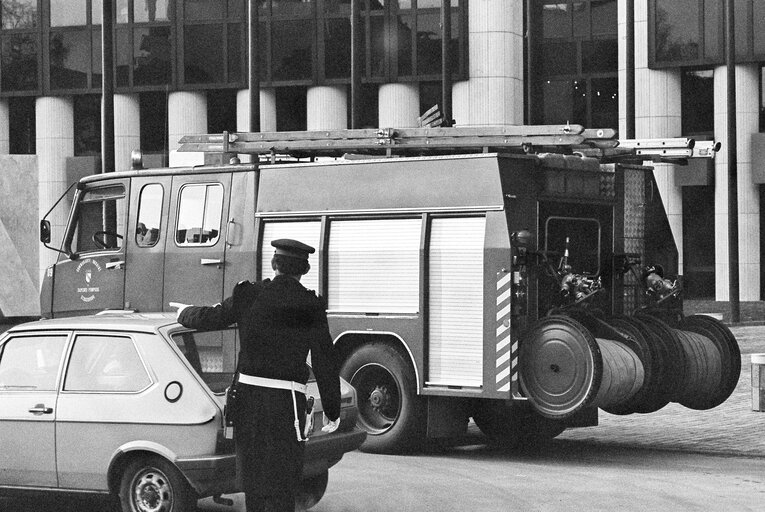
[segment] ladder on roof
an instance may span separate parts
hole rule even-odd
[[[579,155],[597,158],[603,162],[616,161],[645,161],[681,163],[689,158],[713,158],[721,143],[712,141],[696,141],[690,138],[646,139],[618,140],[614,129],[585,129],[582,125],[560,125],[497,126],[481,127],[440,127],[325,130],[278,132],[250,132],[192,135],[182,137],[179,151],[263,155],[289,155],[294,157],[343,156],[349,153],[368,155],[402,156],[452,154],[479,152],[512,152],[526,154],[547,152]]]

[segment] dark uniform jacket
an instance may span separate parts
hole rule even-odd
[[[293,277],[281,275],[274,278],[254,283],[246,281],[239,283],[235,288],[232,295],[222,303],[212,307],[191,306],[184,309],[179,317],[179,322],[185,326],[202,330],[219,330],[237,322],[239,328],[241,344],[237,371],[248,375],[306,383],[308,378],[307,355],[310,349],[312,365],[317,382],[325,415],[332,420],[338,419],[340,411],[340,389],[337,364],[327,322],[325,303]]]

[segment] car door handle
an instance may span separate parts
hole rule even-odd
[[[121,260],[117,261],[111,261],[106,263],[105,268],[108,269],[121,269],[125,262]]]
[[[221,259],[210,259],[202,258],[200,262],[203,265],[219,265],[223,262],[222,261]]]
[[[47,407],[43,404],[36,404],[34,407],[29,409],[28,412],[35,414],[50,414],[53,412],[53,408]]]

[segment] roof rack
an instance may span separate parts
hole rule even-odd
[[[348,153],[389,156],[417,156],[433,154],[452,154],[478,152],[552,153],[575,154],[598,158],[601,162],[650,160],[657,162],[683,163],[689,158],[712,158],[720,148],[720,142],[696,141],[691,138],[645,139],[618,140],[614,129],[586,129],[580,125],[558,125],[394,128],[325,130],[277,132],[250,132],[192,135],[182,137],[179,151],[188,152],[223,153],[262,155],[289,155],[297,158],[330,156],[341,157]]]

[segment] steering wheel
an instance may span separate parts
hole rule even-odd
[[[94,243],[101,248],[104,249],[113,248],[108,246],[105,242],[107,236],[113,237],[116,239],[123,239],[123,236],[117,233],[108,231],[97,231],[93,233],[91,238]],[[104,241],[102,241],[97,237],[100,235],[104,237]]]

